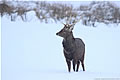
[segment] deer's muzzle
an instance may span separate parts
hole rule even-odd
[[[56,33],[56,35],[59,35],[59,33]]]

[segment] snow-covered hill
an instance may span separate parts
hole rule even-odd
[[[11,22],[11,21],[4,17],[2,19],[2,80],[96,80],[94,79],[99,80],[99,78],[118,78],[120,79],[120,50],[120,36],[119,38],[120,30],[120,25],[109,25],[107,26],[103,24],[97,24],[98,27],[95,28],[91,27],[86,27],[79,23],[75,25],[74,34],[75,37],[78,37],[82,38],[85,43],[86,47],[85,64],[86,71],[84,73],[82,70],[80,65],[80,69],[78,73],[72,71],[71,73],[67,72],[67,68],[62,49],[62,38],[59,37],[55,35],[63,26],[62,24],[58,23],[54,24],[54,23],[45,24],[40,22],[36,20],[28,22],[23,22],[19,20],[15,22]]]

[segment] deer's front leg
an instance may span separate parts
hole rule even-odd
[[[67,64],[68,68],[69,73],[71,69],[71,61],[68,59],[66,59]]]

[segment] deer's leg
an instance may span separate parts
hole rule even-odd
[[[77,68],[76,72],[78,72],[80,63],[79,59],[77,62]]]
[[[76,62],[77,61],[73,60],[73,70],[75,71]]]
[[[81,64],[83,69],[83,71],[85,71],[84,62],[84,60],[81,60]]]
[[[71,69],[71,63],[69,59],[66,59],[67,64],[68,68],[69,73]]]

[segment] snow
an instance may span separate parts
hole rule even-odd
[[[36,19],[28,22],[24,22],[20,20],[15,21],[17,22],[11,22],[7,17],[6,19],[4,15],[1,22],[2,24],[2,29],[1,27],[2,33],[2,80],[93,80],[101,78],[116,78],[120,79],[120,62],[119,64],[120,58],[119,59],[120,53],[120,49],[119,51],[120,45],[120,36],[119,38],[120,30],[120,25],[114,25],[112,24],[107,26],[107,25],[100,23],[98,23],[96,28],[92,27],[84,26],[80,22],[76,24],[73,32],[75,37],[79,37],[82,38],[85,43],[86,47],[85,60],[85,66],[86,70],[87,71],[83,72],[81,66],[79,72],[73,72],[73,70],[69,73],[67,70],[67,66],[65,60],[62,49],[62,38],[56,36],[56,32],[60,31],[60,29],[64,26],[60,23],[51,23],[47,24],[43,23],[40,23],[40,21]]]

